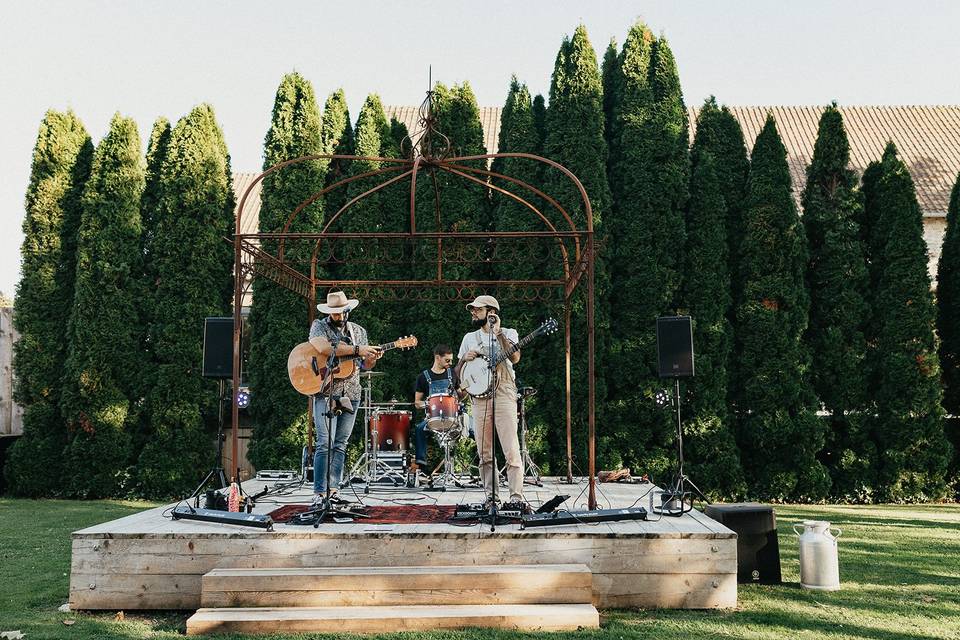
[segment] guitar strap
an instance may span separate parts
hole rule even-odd
[[[497,366],[498,371],[502,368],[499,375],[505,375],[509,381],[513,381],[513,377],[510,375],[511,367],[507,364],[509,360],[505,360]],[[479,347],[478,352],[485,353],[483,348],[485,345],[483,338],[483,330],[477,330],[473,333]],[[495,349],[497,353],[503,348],[497,343]],[[496,354],[486,354],[488,358],[493,358]]]

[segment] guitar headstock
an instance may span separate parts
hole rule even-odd
[[[407,349],[415,347],[418,345],[418,338],[415,336],[407,336],[399,338],[394,342],[395,348],[402,349]]]
[[[556,332],[559,326],[557,320],[553,318],[549,318],[541,324],[541,325],[537,330],[538,335],[547,335]]]

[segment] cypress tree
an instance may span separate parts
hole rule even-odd
[[[143,230],[142,239],[142,252],[147,283],[153,283],[153,278],[149,270],[152,250],[152,244],[156,234],[155,230],[156,218],[158,217],[161,198],[161,169],[168,151],[172,128],[168,118],[160,117],[154,123],[147,147],[146,160],[145,186],[141,202],[141,222]]]
[[[138,396],[143,398],[154,383],[155,368],[148,328],[153,324],[154,295],[157,276],[156,267],[153,263],[153,244],[156,237],[156,224],[160,217],[162,186],[162,168],[167,156],[172,128],[168,119],[160,116],[154,123],[148,143],[146,157],[145,185],[140,207],[141,225],[142,229],[141,240],[142,275],[139,282],[138,307],[141,322],[144,326],[142,352],[146,354],[151,365],[138,377],[142,383]],[[134,444],[135,450],[139,451],[150,434],[149,426],[145,422],[146,416],[141,413],[142,420],[137,431]]]
[[[503,153],[541,153],[539,136],[535,126],[532,101],[528,88],[514,76],[511,81],[507,97],[501,112],[501,123],[498,141],[498,152]],[[494,228],[502,230],[543,230],[542,223],[528,208],[505,195],[494,192],[491,199],[494,206]],[[494,158],[492,170],[517,179],[538,188],[541,178],[541,164],[526,159],[512,158]],[[545,216],[552,219],[558,217],[554,211],[531,192],[510,182],[494,179],[493,184],[512,192],[538,207]],[[553,219],[554,224],[559,225],[561,221]]]
[[[603,246],[606,232],[603,217],[610,211],[611,195],[606,173],[607,151],[604,134],[602,83],[596,55],[584,26],[579,24],[571,38],[565,38],[558,52],[552,77],[545,123],[544,156],[563,165],[577,176],[585,188],[591,204],[597,247]],[[587,420],[583,408],[587,407],[587,362],[586,283],[582,282],[573,299],[571,355],[574,455],[585,466],[587,446]],[[601,253],[595,257],[595,315],[596,411],[601,414],[607,394],[604,359],[609,350],[610,315],[609,302],[610,289],[606,255]],[[543,415],[555,431],[565,426],[564,364],[563,339],[556,339],[537,346],[537,352],[543,354],[543,365],[554,377],[554,384],[544,390]],[[579,191],[569,179],[554,169],[545,169],[543,176],[544,191],[556,199],[573,219],[579,229],[586,229],[586,214]],[[613,459],[620,444],[614,448],[602,425],[597,434],[598,464],[616,463]],[[565,469],[566,449],[564,438],[551,438],[551,460],[554,468]],[[558,304],[546,310],[562,321],[562,307]]]
[[[255,278],[253,284],[253,301],[249,317],[251,337],[249,377],[251,393],[255,400],[249,409],[255,424],[248,454],[250,462],[257,468],[298,468],[307,431],[307,399],[300,395],[283,375],[290,349],[308,337],[307,305],[299,295],[263,278]],[[270,128],[264,142],[264,170],[282,161],[302,156],[323,153],[320,112],[311,83],[297,73],[290,73],[282,79],[275,98]],[[300,202],[323,189],[327,162],[309,161],[283,168],[263,180],[259,223],[261,232],[279,232]],[[323,207],[319,200],[303,210],[289,227],[290,232],[319,231],[323,220]],[[299,269],[306,269],[313,249],[313,242],[286,242],[284,257]],[[274,241],[262,243],[265,250],[276,255],[279,245]]]
[[[59,408],[63,362],[66,356],[65,336],[73,301],[76,235],[80,219],[82,190],[89,176],[93,147],[90,137],[77,116],[71,111],[63,113],[50,110],[46,113],[40,127],[33,153],[30,180],[26,195],[21,254],[21,279],[16,288],[13,323],[21,338],[14,346],[13,365],[16,373],[13,399],[24,408],[23,435],[9,450],[4,471],[8,488],[12,494],[32,497],[49,496],[60,492],[63,480],[62,452],[67,443],[67,434]]]
[[[733,288],[733,297],[736,301],[740,288],[738,283],[739,263],[739,249],[743,241],[743,204],[746,193],[749,170],[749,160],[741,126],[726,106],[718,106],[715,98],[711,96],[706,100],[697,117],[696,134],[691,150],[692,156],[706,150],[714,157],[716,170],[725,201],[728,256],[728,268]]]
[[[69,493],[76,496],[98,498],[116,495],[125,488],[131,454],[131,428],[135,423],[137,394],[140,390],[133,372],[141,366],[142,331],[138,310],[139,279],[141,275],[141,235],[140,206],[145,180],[140,138],[134,120],[114,114],[108,134],[95,149],[91,174],[83,193],[81,222],[78,235],[74,305],[68,328],[68,356],[65,363],[61,410],[73,435],[65,454],[65,465],[72,473],[66,484]]]
[[[726,213],[728,272],[731,283],[731,297],[734,302],[739,299],[742,286],[740,279],[740,248],[743,242],[743,207],[749,170],[749,161],[741,127],[727,107],[718,105],[713,96],[706,100],[697,117],[696,133],[691,152],[694,157],[705,151],[714,156],[716,170],[724,198]],[[727,376],[728,399],[735,413],[736,406],[739,357],[736,352],[736,339],[734,338],[733,351],[728,362]],[[735,305],[731,305],[729,313],[730,329],[735,337],[738,332],[735,311]]]
[[[335,230],[346,232],[397,232],[408,229],[408,209],[409,195],[404,196],[402,187],[410,185],[404,179],[399,192],[378,191],[364,197],[350,207],[337,222]],[[407,265],[387,264],[382,260],[398,247],[393,241],[382,241],[351,242],[342,247],[343,255],[347,260],[342,273],[344,279],[374,280],[383,278],[404,279],[410,276],[402,272]],[[398,156],[399,152],[390,123],[386,118],[380,97],[372,93],[366,99],[359,113],[355,131],[356,154],[365,157],[381,157]],[[357,320],[367,331],[371,344],[390,341],[398,337],[400,332],[406,333],[408,304],[386,300],[365,299],[358,310]],[[377,369],[387,374],[376,382],[377,395],[386,398],[408,398],[416,373],[403,367],[408,361],[403,355],[392,353],[378,364]],[[346,190],[346,199],[352,199],[396,175],[390,173],[350,182]],[[352,163],[348,170],[353,175],[383,168],[387,163],[375,161],[359,160]]]
[[[535,126],[533,105],[528,87],[513,76],[502,111],[498,145],[499,152],[510,152],[540,154],[540,136]],[[502,280],[525,279],[539,279],[545,266],[554,268],[562,256],[554,242],[541,240],[524,243],[509,241],[494,256],[494,267],[497,277]],[[494,191],[491,198],[494,208],[494,228],[499,231],[548,231],[543,221],[525,206],[509,197]],[[538,407],[543,404],[543,396],[539,395],[527,401],[528,432],[527,443],[533,456],[542,467],[550,468],[544,438],[548,425]],[[517,179],[537,188],[542,188],[542,164],[527,159],[509,158],[496,158],[493,165],[494,171]],[[537,327],[546,317],[544,306],[541,302],[522,302],[518,300],[509,304],[510,325],[517,328],[521,336]],[[543,367],[535,367],[523,365],[522,384],[544,391],[548,389],[557,397],[562,397],[563,387],[556,388],[556,372]],[[538,208],[559,230],[568,228],[550,205],[528,190],[506,181],[494,180],[494,184],[523,198]],[[525,258],[537,256],[537,260]]]
[[[448,87],[438,82],[435,88],[434,112],[437,119],[439,131],[449,138],[451,145],[450,156],[480,155],[486,153],[482,128],[476,98],[467,81]],[[481,186],[454,175],[445,172],[437,174],[441,203],[441,224],[454,231],[477,231],[489,229],[488,203],[486,190]],[[465,166],[486,169],[485,160],[465,161]],[[459,269],[456,275],[464,276],[467,272]]]
[[[722,189],[713,157],[708,151],[701,151],[693,157],[687,225],[686,267],[682,298],[683,309],[693,317],[698,377],[690,391],[690,398],[686,407],[689,418],[684,425],[687,441],[686,447],[691,477],[717,497],[738,497],[746,491],[743,473],[732,429],[732,417],[728,409],[727,368],[732,348],[733,336],[728,317],[732,303],[727,258],[726,213]]]
[[[534,128],[537,133],[538,147],[541,155],[544,151],[544,147],[546,135],[546,109],[545,100],[543,96],[539,94],[533,98],[532,108]]]
[[[939,354],[942,370],[942,378],[944,389],[943,408],[954,417],[949,420],[947,431],[954,449],[954,458],[951,468],[951,478],[957,478],[959,462],[957,455],[960,439],[956,416],[960,416],[960,174],[952,190],[948,212],[946,231],[938,263],[937,282],[937,328],[940,340]]]
[[[324,106],[321,129],[322,150],[324,154],[339,155],[354,155],[354,135],[344,90],[339,89],[329,95]],[[333,160],[329,164],[324,183],[324,188],[346,177],[350,169],[350,160]],[[345,204],[347,191],[345,188],[336,188],[325,195],[325,209],[332,215]]]
[[[232,249],[224,239],[234,233],[234,206],[229,157],[223,135],[211,106],[202,103],[180,120],[172,130],[165,160],[161,166],[160,204],[158,208],[151,261],[155,276],[150,338],[156,368],[155,383],[144,401],[151,435],[138,456],[137,479],[141,494],[158,497],[173,496],[191,488],[214,461],[214,440],[204,426],[213,426],[217,417],[216,384],[201,377],[203,317],[229,315],[232,292]]]
[[[883,501],[907,501],[941,499],[946,495],[946,471],[952,452],[945,436],[941,403],[940,368],[934,331],[936,315],[927,267],[926,245],[923,238],[922,213],[917,202],[914,185],[906,166],[897,156],[896,148],[891,141],[884,152],[876,179],[864,184],[868,205],[877,207],[864,213],[871,220],[874,242],[873,267],[878,275],[873,308],[876,347],[871,354],[873,378],[870,387],[877,406],[874,436],[879,454],[877,474],[878,494]]]
[[[826,496],[830,486],[829,474],[817,457],[824,444],[824,426],[816,415],[816,400],[805,374],[809,359],[801,338],[808,322],[809,300],[804,281],[807,258],[806,238],[791,193],[791,184],[785,150],[772,115],[767,120],[754,145],[745,211],[742,257],[743,291],[737,309],[739,350],[742,370],[752,372],[741,380],[738,404],[740,415],[739,438],[743,463],[752,493],[763,498],[803,500],[818,500]]]
[[[605,136],[609,146],[612,135],[612,129],[615,118],[615,109],[620,100],[619,92],[620,64],[618,59],[617,46],[615,38],[611,38],[603,58],[601,69],[603,92],[603,101],[605,125]]]
[[[805,337],[811,356],[811,383],[828,414],[827,445],[821,458],[831,472],[835,496],[847,499],[863,499],[871,485],[870,476],[873,454],[865,419],[867,405],[866,344],[864,331],[870,310],[865,297],[868,277],[857,221],[861,215],[862,199],[856,187],[856,177],[848,167],[849,145],[840,112],[831,105],[823,113],[802,199],[804,224],[810,248],[807,270],[807,282],[810,298],[809,324]]]
[[[619,58],[619,102],[615,105],[611,144],[611,180],[614,196],[614,239],[611,276],[617,287],[617,302],[611,310],[611,329],[614,339],[611,369],[617,371],[635,370],[637,375],[615,377],[612,424],[617,428],[618,440],[633,443],[627,450],[628,463],[662,477],[671,463],[674,426],[669,414],[655,407],[652,398],[663,383],[656,377],[655,317],[675,311],[683,267],[682,250],[685,240],[684,217],[689,177],[688,123],[674,58],[665,39],[656,40],[646,26],[639,22],[631,28]]]

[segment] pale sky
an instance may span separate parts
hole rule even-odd
[[[199,102],[211,102],[223,127],[235,170],[259,170],[275,90],[283,74],[296,69],[312,82],[321,102],[333,89],[345,89],[354,122],[366,94],[377,91],[385,104],[420,104],[427,88],[428,66],[433,65],[433,77],[448,84],[469,80],[481,106],[502,106],[512,73],[528,84],[533,93],[547,93],[554,59],[562,38],[583,22],[600,57],[612,36],[621,44],[632,22],[643,18],[655,32],[665,34],[675,52],[687,105],[696,105],[712,94],[728,105],[821,105],[835,99],[842,104],[960,104],[960,36],[960,2],[949,1],[693,1],[430,1],[268,2],[260,1],[66,2],[0,0],[0,291],[12,296],[19,274],[24,198],[38,125],[47,109],[74,108],[97,143],[103,136],[114,111],[135,118],[145,139],[155,118],[163,114],[174,122]]]

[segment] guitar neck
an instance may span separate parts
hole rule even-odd
[[[498,365],[505,360],[511,355],[515,353],[535,339],[539,333],[539,329],[529,334],[516,343],[511,345],[509,349],[503,349],[494,364]]]
[[[390,349],[398,348],[397,341],[391,342],[379,345],[378,344],[376,348],[382,351],[392,350]]]

